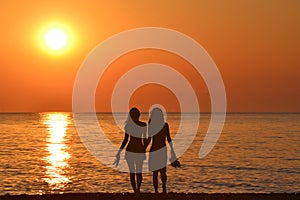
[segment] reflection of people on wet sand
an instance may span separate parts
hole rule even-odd
[[[166,193],[166,187],[167,177],[166,173],[167,161],[167,156],[166,139],[170,145],[171,153],[171,162],[173,167],[180,167],[180,163],[176,159],[175,152],[171,140],[168,123],[165,122],[162,110],[159,108],[154,108],[151,112],[148,127],[148,134],[149,140],[148,138],[146,147],[152,139],[152,144],[150,148],[149,161],[149,170],[153,172],[153,185],[156,193],[158,193],[158,173],[160,173],[162,184],[163,193]]]
[[[142,170],[143,162],[145,159],[145,147],[144,145],[146,141],[146,123],[139,121],[140,111],[136,108],[132,108],[129,113],[126,123],[125,128],[125,135],[123,141],[119,150],[116,156],[115,165],[118,166],[120,158],[120,154],[126,145],[128,143],[125,154],[125,158],[127,162],[129,168],[131,185],[135,193],[139,193],[142,181]],[[129,144],[128,142],[129,138]]]

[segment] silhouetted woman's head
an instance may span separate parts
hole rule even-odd
[[[150,119],[149,123],[163,122],[163,123],[165,122],[163,112],[160,108],[156,107],[150,112]]]
[[[140,115],[140,111],[137,108],[133,107],[135,108],[131,108],[129,112],[128,117],[125,123],[125,131],[133,136],[135,136],[135,133],[138,133],[141,127],[141,122],[139,120]]]
[[[129,112],[129,116],[127,117],[130,117],[133,122],[138,122],[139,121],[140,113],[140,112],[137,108],[133,107],[134,108],[131,108]]]
[[[160,108],[156,107],[150,112],[149,127],[149,132],[148,130],[149,137],[151,137],[156,134],[164,127],[165,123],[163,111]]]

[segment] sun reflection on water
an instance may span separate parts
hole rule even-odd
[[[51,189],[55,190],[64,188],[67,184],[71,182],[70,177],[66,176],[66,171],[69,167],[68,162],[69,157],[70,159],[70,155],[68,152],[68,147],[66,143],[66,132],[68,128],[68,124],[70,123],[69,118],[69,114],[65,113],[47,113],[43,115],[43,122],[47,127],[48,133],[46,150],[48,151],[49,155],[44,158],[48,164],[46,167],[46,175],[44,179]]]

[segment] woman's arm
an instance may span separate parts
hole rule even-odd
[[[116,159],[113,164],[114,165],[117,167],[119,163],[120,158],[120,154],[122,150],[123,150],[126,145],[128,141],[129,136],[126,132],[125,135],[119,150],[118,151],[116,155]]]
[[[143,138],[143,142],[145,150],[146,150],[151,140],[151,137],[148,138],[147,133],[146,135],[147,131],[145,131],[145,137]],[[150,131],[147,129],[145,129],[149,131],[148,132]]]
[[[168,143],[171,143],[172,140],[170,134],[169,127],[168,123],[165,124],[166,128],[166,134]]]
[[[128,141],[129,136],[126,132],[125,135],[121,145],[119,151],[122,151],[126,145]]]
[[[145,150],[146,150],[148,146],[151,141],[151,137],[147,138],[145,138],[144,141],[144,146]]]
[[[170,135],[169,126],[167,122],[166,125],[166,134],[167,140],[169,144],[171,152],[171,162],[176,160],[176,156],[172,142],[172,140]]]

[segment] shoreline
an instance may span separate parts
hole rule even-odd
[[[159,200],[163,199],[176,200],[197,200],[201,199],[210,200],[253,200],[251,199],[260,200],[293,200],[300,199],[300,193],[210,193],[212,194],[204,193],[169,193],[165,194],[143,193],[138,194],[128,193],[66,193],[64,194],[54,194],[32,195],[28,195],[24,194],[20,195],[10,195],[8,194],[0,196],[0,200],[44,200],[94,200],[98,199],[105,200],[129,200],[134,199],[149,200],[153,200],[157,199]]]

